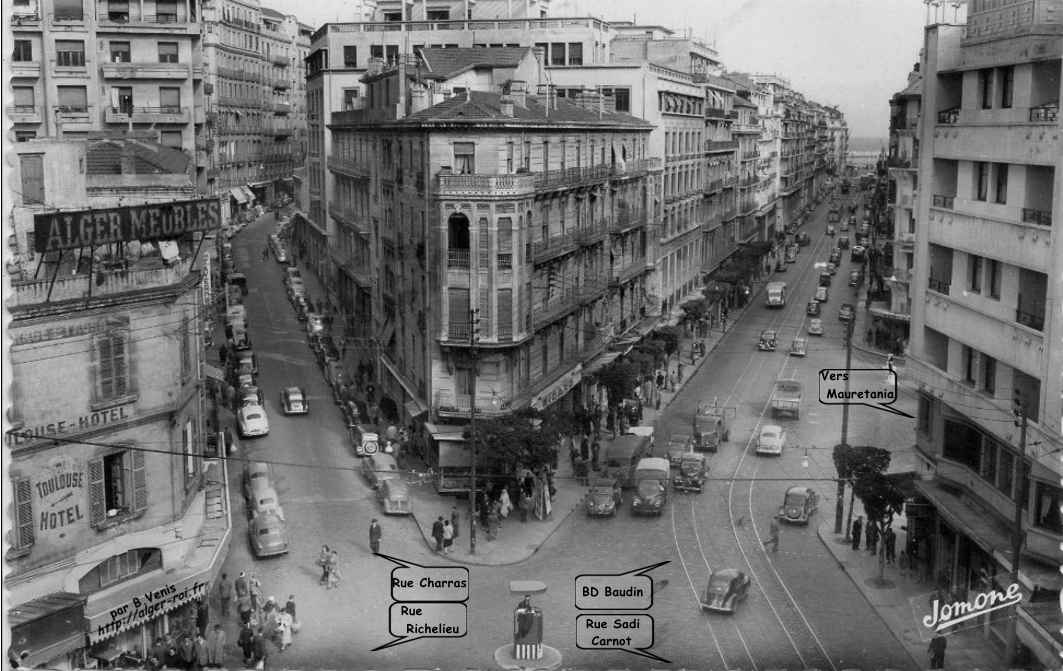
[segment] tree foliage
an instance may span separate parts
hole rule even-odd
[[[852,480],[866,473],[884,473],[890,464],[891,455],[889,451],[872,446],[855,446],[840,444],[834,446],[833,457],[838,477],[843,480]]]
[[[904,496],[895,485],[894,481],[882,472],[866,471],[857,476],[853,483],[855,495],[862,503],[869,522],[873,522],[882,527],[891,520],[894,515],[898,515],[903,512]]]
[[[599,381],[607,390],[610,406],[614,407],[631,393],[637,383],[637,379],[641,372],[632,362],[625,359],[617,359],[602,370],[599,375]]]
[[[700,322],[708,318],[709,314],[709,302],[704,298],[699,299],[694,299],[687,301],[679,306],[682,311],[681,322],[692,325]]]
[[[678,327],[672,326],[665,326],[654,331],[652,335],[654,339],[660,340],[663,344],[665,356],[669,357],[678,352],[682,333]]]
[[[466,441],[476,440],[478,466],[486,473],[500,474],[512,472],[518,464],[534,469],[554,462],[558,435],[554,426],[547,426],[546,420],[524,413],[501,419],[487,419],[477,420],[474,434],[471,427],[466,427],[464,434]]]

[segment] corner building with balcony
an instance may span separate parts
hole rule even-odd
[[[204,453],[205,405],[201,380],[203,301],[199,256],[204,236],[221,223],[217,202],[195,201],[186,155],[140,140],[78,141],[47,139],[16,144],[12,163],[14,247],[6,258],[9,361],[5,364],[8,410],[6,488],[13,492],[5,583],[10,650],[25,666],[57,669],[100,668],[125,649],[142,658],[159,635],[192,631],[198,600],[207,596],[230,543],[230,524],[224,462]],[[149,234],[78,248],[61,234],[34,236],[34,216],[118,216],[117,205],[141,212],[176,201],[193,201],[192,210],[184,210],[184,230],[164,238]]]
[[[920,388],[916,446],[926,458],[927,475],[915,484],[933,512],[924,535],[938,585],[965,600],[969,593],[1005,588],[1012,582],[1014,533],[1023,533],[1017,573],[1024,597],[1016,613],[1020,651],[1030,660],[1055,669],[1060,654],[1059,549],[1063,534],[1061,478],[1063,334],[1063,238],[1059,230],[1063,200],[1063,134],[1058,115],[1063,51],[1063,4],[1058,0],[1002,1],[974,0],[967,5],[966,23],[927,25],[921,68],[923,79],[918,134],[918,190],[915,200],[914,270],[911,285],[911,341],[907,368]],[[1001,642],[1007,637],[1009,608],[980,619],[987,637]],[[1028,427],[1024,442],[1020,424],[1024,416]]]
[[[505,94],[470,90],[394,121],[359,123],[362,114],[335,113],[331,125],[336,154],[350,156],[351,168],[331,171],[368,176],[369,189],[381,195],[363,219],[373,267],[381,269],[377,281],[365,278],[371,289],[371,320],[363,312],[358,319],[372,324],[383,380],[381,393],[392,400],[380,408],[405,406],[410,416],[428,409],[431,421],[466,421],[473,406],[484,416],[578,402],[582,366],[603,352],[613,335],[633,326],[646,314],[645,275],[652,266],[650,223],[659,182],[660,163],[646,156],[650,124],[626,114],[602,111],[597,100],[578,105],[568,100],[528,95],[519,81],[511,81]],[[472,310],[478,310],[479,373],[473,399]],[[361,196],[338,185],[338,205],[359,212]]]
[[[203,70],[200,58],[201,0],[27,0],[15,3],[9,18],[13,43],[11,93],[6,109],[16,142],[39,137],[62,137],[82,139],[103,133],[120,137],[131,131],[152,131],[160,144],[193,154],[198,127],[206,121],[202,103]]]

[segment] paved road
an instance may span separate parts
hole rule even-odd
[[[781,311],[754,306],[739,320],[658,422],[658,445],[665,445],[670,432],[689,433],[690,417],[698,400],[716,398],[737,411],[730,442],[710,460],[712,481],[703,494],[676,496],[661,518],[632,518],[625,509],[614,519],[590,519],[575,513],[533,558],[516,566],[473,568],[467,637],[459,640],[427,639],[372,653],[370,649],[387,641],[388,563],[368,556],[366,530],[377,509],[346,443],[341,419],[284,295],[278,264],[261,262],[260,251],[272,224],[267,221],[245,231],[235,244],[238,264],[248,275],[251,290],[247,303],[271,421],[271,435],[244,443],[247,456],[301,464],[277,469],[293,544],[292,554],[275,560],[251,560],[245,543],[234,542],[225,571],[254,570],[260,574],[266,591],[281,600],[296,592],[303,626],[292,649],[274,658],[272,664],[294,668],[340,668],[354,664],[378,667],[490,667],[494,649],[511,639],[511,613],[516,600],[507,591],[508,580],[526,578],[546,579],[550,590],[539,602],[547,613],[546,641],[563,652],[565,665],[604,668],[640,667],[650,662],[625,653],[578,650],[575,644],[574,578],[582,572],[619,572],[668,560],[652,573],[659,586],[651,613],[656,622],[654,652],[678,665],[696,668],[915,668],[910,659],[817,539],[814,526],[784,528],[779,553],[768,557],[760,543],[788,485],[808,479],[822,495],[820,516],[833,514],[834,483],[814,480],[834,475],[829,450],[839,435],[841,409],[813,403],[816,370],[845,365],[837,308],[853,291],[846,286],[847,262],[840,269],[823,315],[827,334],[810,340],[808,357],[799,360],[784,354],[793,335],[804,330],[804,307],[817,281],[812,262],[826,259],[831,243],[818,220],[807,228],[814,240],[780,278],[790,283],[791,301]],[[772,382],[782,373],[795,375],[806,384],[806,398],[800,421],[781,420],[792,445],[828,448],[809,451],[809,467],[802,467],[803,449],[790,447],[779,459],[756,457],[747,447],[763,419]],[[735,567],[754,576],[750,599],[731,617],[701,613],[697,603],[711,569]],[[851,414],[850,441],[900,447],[911,444],[912,420],[859,407]],[[385,519],[384,551],[417,562],[440,563],[426,551],[411,520]],[[339,547],[346,581],[331,593],[317,586],[316,551],[323,542]],[[280,387],[296,382],[307,388],[313,403],[310,417],[284,418],[277,409]],[[761,328],[779,328],[779,352],[759,353],[754,347]],[[915,400],[905,397],[897,405],[911,411]],[[234,538],[246,533],[238,517]]]

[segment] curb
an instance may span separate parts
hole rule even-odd
[[[885,628],[910,658],[913,663],[913,668],[923,668],[922,663],[918,661],[908,647],[892,628],[878,609],[871,604],[870,600],[852,573],[845,569],[837,555],[831,550],[829,544],[833,540],[824,537],[823,524],[817,526],[817,536],[825,547],[829,555],[833,558],[839,569],[850,581],[864,600],[868,607],[882,623]],[[830,535],[833,536],[833,530]]]

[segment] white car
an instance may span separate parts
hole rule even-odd
[[[240,408],[237,414],[238,425],[241,437],[250,437],[263,436],[269,434],[269,426],[267,417],[265,411],[261,405],[247,404]]]
[[[766,425],[762,427],[757,439],[756,448],[756,453],[759,454],[781,456],[787,435],[779,425]]]
[[[281,391],[281,401],[284,415],[301,414],[308,414],[308,402],[305,394],[302,388],[298,387],[288,387]]]
[[[311,312],[307,316],[306,330],[308,336],[312,336],[316,334],[324,333],[325,327],[324,317],[319,314]]]
[[[818,318],[814,318],[809,320],[807,331],[809,335],[823,335],[823,328],[822,319]]]

